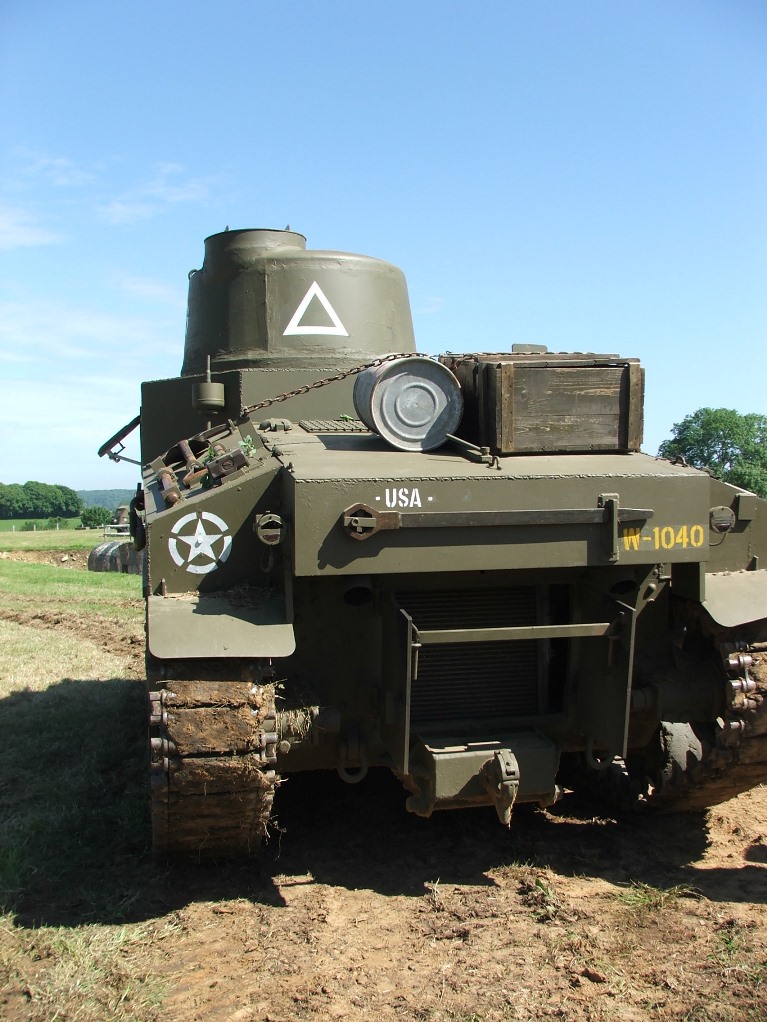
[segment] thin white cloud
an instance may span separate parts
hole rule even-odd
[[[184,310],[186,306],[185,290],[146,278],[131,276],[123,276],[116,280],[117,286],[123,291],[136,297],[166,305],[174,309]]]
[[[117,200],[98,207],[98,212],[102,219],[113,224],[120,224],[131,223],[151,217],[158,211],[159,207],[155,204],[139,201],[129,201]]]
[[[205,179],[183,178],[184,169],[179,164],[165,163],[158,166],[154,175],[151,179],[128,190],[124,194],[113,200],[100,206],[98,210],[103,219],[110,223],[121,224],[143,220],[158,214],[165,208],[171,205],[190,202],[206,202],[210,196],[210,184]]]
[[[99,446],[135,415],[139,407],[140,395],[137,382],[123,378],[105,377],[93,380],[66,374],[57,380],[33,379],[15,381],[0,409],[0,436],[6,438],[6,453],[0,473],[1,481],[23,481],[30,477],[80,488],[95,486],[120,486],[121,473],[114,464],[96,456]],[[56,457],[38,459],[34,473],[30,471],[29,450],[43,452],[55,449]],[[139,458],[138,434],[134,434],[126,443],[128,457]],[[25,444],[14,444],[9,441],[23,429]],[[135,476],[139,470],[131,466],[128,475]]]
[[[177,376],[183,342],[173,321],[175,316],[140,315],[94,311],[52,301],[0,302],[0,359],[6,384],[0,408],[0,439],[6,451],[0,473],[2,481],[24,481],[29,476],[29,450],[46,451],[54,444],[58,456],[41,461],[35,478],[72,485],[76,488],[121,484],[114,465],[96,456],[97,448],[135,415],[140,405],[140,385],[143,380]],[[128,457],[138,457],[138,440],[136,435],[130,439]],[[23,433],[24,443],[20,445],[11,441]]]
[[[184,168],[176,164],[166,163],[158,166],[155,178],[144,187],[145,194],[151,196],[164,203],[171,203],[195,201],[203,201],[209,196],[209,186],[205,181],[198,179],[183,180],[182,176]]]
[[[16,365],[33,363],[37,361],[33,356],[16,352],[0,350],[0,362],[10,365]]]
[[[131,375],[135,371],[146,376],[155,375],[158,364],[175,374],[181,358],[182,343],[173,324],[149,315],[128,315],[71,307],[59,302],[15,301],[0,302],[0,352],[6,353],[7,362],[35,363],[36,372],[58,377],[72,371],[74,361],[81,372],[85,363],[107,369],[108,373]]]
[[[15,150],[15,155],[25,163],[24,176],[30,175],[43,178],[57,187],[69,188],[86,186],[93,183],[102,169],[100,165],[87,169],[77,164],[69,157],[48,154],[25,147],[20,147]]]
[[[6,207],[0,207],[0,249],[8,251],[26,247],[32,247],[58,244],[64,240],[62,235],[45,227],[40,225],[34,215],[20,208]]]

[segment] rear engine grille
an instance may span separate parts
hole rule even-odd
[[[475,721],[535,715],[543,711],[543,667],[547,658],[548,643],[532,640],[426,645],[418,653],[418,678],[413,681],[411,693],[411,727],[455,721]],[[416,627],[423,630],[438,629],[523,626],[538,623],[538,594],[535,587],[518,587],[513,589],[430,593],[410,592],[397,594],[397,602],[412,618]]]

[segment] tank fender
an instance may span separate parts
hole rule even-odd
[[[762,620],[767,620],[767,569],[710,573],[706,574],[704,608],[715,622],[723,628],[732,628]]]
[[[150,653],[161,659],[192,658],[241,658],[286,657],[295,651],[295,639],[290,610],[283,594],[264,591],[259,597],[244,605],[240,594],[218,594],[207,596],[200,594],[184,594],[161,596],[149,595],[147,611],[148,646]]]

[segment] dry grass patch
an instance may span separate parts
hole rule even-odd
[[[124,633],[141,631],[140,579],[63,570],[43,565],[1,561],[0,570],[0,834],[0,1014],[10,1020],[88,1022],[154,1022],[165,990],[155,976],[163,947],[157,943],[173,930],[167,923],[128,923],[154,874],[147,870],[149,836],[146,784],[145,696],[143,681],[128,676],[132,646]]]
[[[89,550],[103,540],[103,530],[99,529],[91,530],[51,530],[47,529],[27,532],[19,531],[14,532],[0,531],[0,551],[8,551]]]
[[[173,925],[165,922],[160,926],[88,926],[77,929],[60,927],[25,931],[14,928],[7,919],[0,922],[0,954],[8,973],[0,989],[0,1016],[39,1022],[66,1020],[70,1022],[150,1022],[161,1017],[159,1009],[165,994],[164,983],[155,975],[158,953],[158,943],[173,932]]]
[[[40,692],[68,677],[75,678],[104,679],[118,677],[125,673],[125,659],[111,654],[66,632],[59,634],[0,620],[0,699],[22,690]]]

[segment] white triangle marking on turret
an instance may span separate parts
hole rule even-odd
[[[284,332],[283,336],[310,334],[349,336],[339,317],[317,282],[315,281],[311,285],[295,312]],[[301,320],[313,298],[317,298],[327,313],[333,324],[332,326],[325,326],[305,324],[301,324]]]

